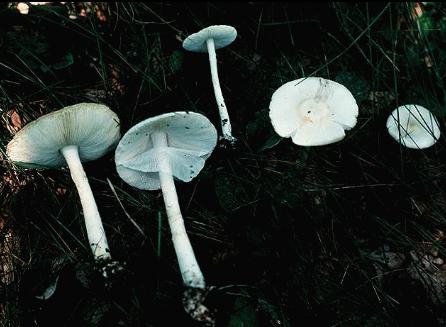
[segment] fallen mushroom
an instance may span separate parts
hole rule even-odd
[[[17,165],[27,168],[57,168],[68,165],[72,178],[77,188],[82,206],[89,243],[95,260],[103,260],[111,258],[105,233],[95,200],[81,162],[95,160],[114,148],[119,140],[120,135],[119,128],[119,117],[105,105],[90,103],[81,103],[67,107],[43,116],[30,123],[20,130],[9,143],[7,147],[7,157]]]
[[[280,137],[292,138],[293,143],[304,146],[319,146],[341,141],[345,136],[345,130],[349,130],[356,125],[358,112],[358,106],[351,92],[344,86],[336,82],[326,79],[318,77],[309,77],[292,81],[285,84],[275,91],[273,95],[269,106],[270,110],[269,115],[274,129]]]
[[[233,42],[237,36],[237,32],[234,27],[226,25],[214,25],[205,28],[187,37],[183,42],[183,48],[192,52],[208,52],[211,72],[212,82],[215,96],[220,116],[222,129],[223,139],[233,145],[237,141],[232,135],[232,129],[226,105],[222,93],[219,80],[217,67],[216,52],[215,50],[225,47]]]
[[[389,134],[398,142],[404,146],[414,149],[421,149],[431,147],[439,138],[441,133],[439,127],[439,123],[433,114],[427,109],[419,105],[411,104],[401,106],[394,110],[387,119],[387,124],[386,124]]]
[[[215,128],[205,116],[192,112],[174,112],[164,114],[147,119],[134,126],[123,136],[116,149],[115,158],[118,175],[128,184],[139,189],[148,190],[162,190],[172,239],[184,285],[186,286],[185,307],[186,311],[197,320],[211,322],[212,318],[207,308],[201,303],[206,293],[206,284],[187,234],[179,204],[174,181],[174,177],[187,183],[198,175],[217,143],[217,133]],[[191,289],[196,291],[191,293]]]

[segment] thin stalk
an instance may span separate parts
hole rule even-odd
[[[221,89],[218,75],[216,55],[214,39],[211,38],[207,40],[207,46],[209,58],[211,73],[213,87],[216,100],[220,116],[222,129],[223,138],[231,143],[233,143],[237,140],[232,136],[232,129],[227,108],[225,104]]]
[[[89,243],[94,256],[96,260],[103,259],[110,259],[111,257],[108,244],[105,233],[95,200],[86,175],[79,157],[78,147],[75,145],[69,145],[60,150],[64,157],[69,167],[71,176],[77,188],[83,210],[85,222]]]
[[[204,278],[197,261],[186,231],[179,204],[169,159],[164,151],[159,151],[158,159],[159,165],[159,173],[161,188],[165,204],[168,221],[172,236],[172,240],[177,257],[178,262],[184,285],[190,287],[205,289],[205,283]],[[153,132],[151,136],[154,148],[162,150],[164,148],[168,147],[166,134],[162,132]]]

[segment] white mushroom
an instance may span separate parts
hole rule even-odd
[[[27,168],[56,168],[68,165],[73,180],[77,188],[82,206],[89,243],[95,259],[110,259],[109,247],[99,212],[90,186],[81,162],[95,160],[114,148],[119,140],[120,135],[119,128],[119,117],[105,105],[90,103],[82,103],[64,108],[41,117],[22,128],[7,145],[7,154],[10,160],[20,166]]]
[[[25,15],[29,13],[29,7],[28,3],[23,2],[19,2],[17,5],[17,9],[18,9],[20,13]],[[50,4],[53,2],[28,2],[33,6],[40,6]]]
[[[269,115],[273,126],[277,134],[283,137],[291,137],[293,142],[298,145],[307,146],[320,146],[336,142],[342,140],[345,136],[344,130],[348,130],[356,126],[358,111],[358,106],[353,96],[349,90],[339,83],[319,77],[309,77],[292,81],[285,84],[275,91],[270,102],[270,110]]]
[[[115,158],[118,173],[125,182],[137,188],[147,190],[162,190],[164,200],[173,243],[184,285],[188,287],[203,290],[207,287],[187,234],[180,208],[174,182],[174,177],[185,182],[192,180],[201,170],[217,143],[217,133],[215,128],[205,116],[192,112],[174,112],[164,114],[144,120],[131,128],[122,138],[116,149]],[[206,308],[196,302],[192,309],[196,312],[188,312],[193,315]]]
[[[404,146],[414,149],[421,149],[430,147],[439,139],[440,135],[439,123],[433,114],[427,109],[419,105],[410,104],[401,106],[394,110],[387,119],[387,123],[386,125],[389,133],[393,138]]]
[[[200,31],[189,36],[183,41],[183,48],[189,51],[196,52],[208,52],[210,65],[213,88],[221,120],[223,138],[233,144],[236,140],[232,135],[232,130],[228,112],[222,93],[218,75],[216,55],[216,49],[225,47],[233,42],[237,36],[237,32],[234,27],[225,25],[214,25],[205,28]]]

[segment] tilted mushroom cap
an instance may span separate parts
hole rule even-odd
[[[397,141],[408,148],[419,149],[430,147],[439,139],[440,135],[439,123],[433,114],[427,109],[419,105],[410,104],[401,106],[394,110],[388,118],[386,126],[390,135]]]
[[[82,103],[70,106],[43,116],[28,124],[17,133],[7,146],[7,156],[18,165],[29,168],[37,167],[46,168],[54,168],[66,165],[65,159],[60,151],[63,147],[77,144],[81,161],[87,161],[97,159],[114,148],[120,137],[118,116],[105,105],[93,103]]]
[[[211,38],[214,39],[215,48],[217,49],[225,47],[230,44],[235,40],[237,36],[237,32],[235,28],[231,26],[225,25],[214,25],[205,28],[196,33],[192,34],[186,38],[183,42],[183,48],[189,51],[196,52],[208,52],[206,41]]]
[[[172,175],[178,179],[187,182],[193,179],[201,170],[204,166],[205,161],[210,155],[217,143],[217,131],[211,122],[203,115],[192,112],[172,112],[149,118],[132,127],[123,137],[116,148],[115,159],[118,173],[122,179],[131,185],[140,189],[153,190],[161,188],[159,177],[160,166],[158,160],[160,151],[168,155]],[[167,136],[168,147],[154,149],[150,135],[154,132],[164,132]]]
[[[351,92],[344,86],[336,82],[318,77],[309,77],[292,81],[285,84],[275,91],[270,102],[270,110],[269,115],[273,126],[277,134],[283,137],[291,137],[294,143],[303,146],[317,146],[329,144],[342,140],[345,136],[344,130],[348,130],[352,128],[357,124],[358,106]]]

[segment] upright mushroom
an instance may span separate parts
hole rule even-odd
[[[172,112],[153,117],[145,120],[132,127],[122,138],[116,149],[115,158],[117,171],[121,178],[130,185],[143,190],[162,190],[164,200],[173,243],[184,285],[189,288],[193,288],[199,291],[205,290],[206,284],[187,234],[180,208],[174,182],[174,177],[185,182],[192,180],[201,170],[217,143],[217,133],[215,128],[205,116],[192,112]],[[194,300],[186,299],[185,310],[198,320],[207,320],[211,319],[206,308],[200,303],[201,299]]]
[[[433,114],[427,109],[419,105],[410,104],[398,107],[388,117],[386,125],[389,133],[394,139],[404,146],[414,149],[421,149],[430,147],[439,139],[440,135],[439,123]]]
[[[189,51],[203,53],[208,51],[210,65],[213,88],[221,120],[222,132],[222,138],[232,144],[234,144],[236,140],[232,135],[232,129],[226,105],[222,93],[219,80],[217,67],[216,52],[215,50],[225,47],[233,42],[237,36],[237,32],[234,27],[226,25],[214,25],[205,28],[187,37],[183,43],[183,48]]]
[[[292,138],[293,143],[304,146],[320,146],[336,142],[342,140],[345,136],[345,130],[349,130],[356,125],[358,112],[358,106],[351,92],[344,86],[336,82],[326,79],[318,77],[309,77],[292,81],[285,84],[275,91],[273,95],[269,106],[270,110],[269,114],[273,127],[279,136]]]
[[[105,105],[90,103],[82,103],[67,107],[43,116],[30,123],[20,130],[9,143],[7,147],[7,155],[15,164],[26,168],[57,168],[68,165],[73,180],[77,188],[82,206],[89,243],[95,259],[111,259],[109,247],[98,209],[82,164],[85,161],[95,160],[114,148],[118,142],[120,137],[118,116]]]

